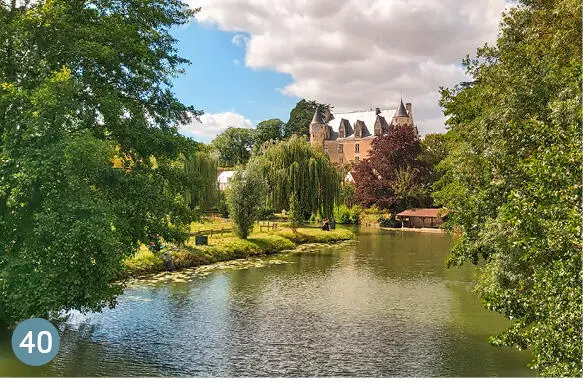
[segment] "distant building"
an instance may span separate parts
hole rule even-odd
[[[230,181],[230,180],[234,175],[237,172],[233,171],[221,171],[218,175],[217,179],[219,190],[222,191],[229,187]]]
[[[312,145],[322,147],[328,154],[334,164],[356,163],[368,157],[371,144],[375,137],[386,135],[393,126],[411,125],[418,136],[418,131],[413,119],[411,103],[403,104],[402,99],[397,110],[383,110],[376,108],[375,110],[332,114],[329,109],[323,112],[317,108],[310,124],[310,141]]]
[[[406,210],[396,215],[396,219],[400,221],[403,228],[439,228],[444,223],[444,219],[447,214],[447,212],[440,208],[415,208]]]

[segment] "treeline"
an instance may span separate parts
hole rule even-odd
[[[479,48],[475,57],[465,59],[463,63],[472,80],[451,89],[441,89],[441,104],[447,117],[449,152],[438,168],[444,173],[435,186],[433,197],[450,211],[447,224],[456,234],[455,244],[447,263],[453,265],[469,262],[480,265],[476,289],[486,307],[511,319],[510,328],[490,340],[494,344],[532,350],[531,366],[542,376],[582,376],[582,252],[581,227],[582,205],[582,108],[581,21],[582,5],[580,0],[523,0],[503,16],[496,45]]]
[[[218,153],[220,167],[232,167],[244,164],[249,160],[252,154],[260,152],[262,147],[276,141],[289,138],[293,135],[309,138],[309,125],[317,107],[324,108],[330,105],[320,104],[314,101],[307,101],[302,98],[291,111],[287,124],[276,118],[263,121],[258,123],[256,127],[252,129],[233,126],[228,128],[214,139],[211,144],[210,147]]]

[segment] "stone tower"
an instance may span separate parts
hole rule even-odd
[[[323,147],[324,141],[328,138],[327,129],[326,123],[324,122],[324,118],[318,107],[316,109],[314,115],[309,127],[310,135],[310,141],[313,146],[319,146]]]
[[[401,98],[400,104],[392,119],[391,123],[391,127],[396,126],[412,126],[417,136],[419,135],[416,125],[414,123],[412,113],[412,107],[411,103],[407,103],[407,107],[406,108]]]

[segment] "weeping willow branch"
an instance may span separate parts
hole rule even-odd
[[[292,194],[296,194],[302,213],[306,216],[313,214],[318,214],[322,216],[332,218],[334,203],[339,197],[341,174],[332,164],[324,152],[313,149],[309,143],[301,137],[294,136],[288,140],[279,142],[266,149],[263,154],[252,157],[248,165],[257,168],[268,182],[268,204],[277,211],[289,210],[289,201]]]

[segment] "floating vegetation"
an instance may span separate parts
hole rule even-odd
[[[128,284],[137,287],[149,287],[167,283],[187,283],[198,278],[204,277],[215,271],[228,271],[255,268],[260,268],[268,266],[293,263],[292,262],[276,258],[256,258],[240,259],[232,260],[206,265],[202,265],[195,268],[185,269],[173,272],[165,272],[131,280]],[[131,298],[136,300],[139,298]]]

